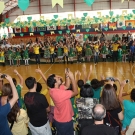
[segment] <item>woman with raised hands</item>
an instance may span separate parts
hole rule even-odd
[[[17,85],[17,81],[16,78],[12,78],[13,81],[15,86],[16,86],[16,89],[18,93],[19,99],[18,98],[18,103],[20,107],[21,108],[25,109],[25,106],[23,98],[21,95],[21,93],[23,86],[24,80],[20,73],[15,69],[13,70],[15,71],[13,71],[19,79],[19,83]]]
[[[17,101],[18,99],[18,94],[14,84],[11,77],[8,75],[4,75],[0,73],[0,76],[6,79],[9,83],[3,85],[2,88],[2,96],[0,100],[0,134],[3,135],[12,135],[12,134],[8,125],[7,116],[11,109]],[[6,89],[8,92],[9,88],[5,86],[10,85],[11,87],[11,92],[9,94],[12,92],[12,96],[10,100],[7,102],[8,98],[8,95],[5,93],[4,93]]]
[[[119,101],[120,101],[124,108],[124,118],[122,122],[122,132],[120,133],[125,134],[126,131],[131,122],[132,119],[135,118],[135,88],[133,88],[130,94],[130,96],[131,100],[127,100],[123,99],[122,95],[124,87],[126,84],[126,80],[124,80],[121,84],[119,94],[118,98],[119,96]]]
[[[121,106],[116,94],[116,92],[113,86],[114,81],[112,81],[108,82],[108,83],[104,85],[102,92],[102,94],[100,100],[101,104],[104,105],[105,109],[106,107],[106,117],[104,119],[104,124],[108,126],[114,127],[118,134],[120,133],[121,129],[121,122],[123,119],[123,114]]]

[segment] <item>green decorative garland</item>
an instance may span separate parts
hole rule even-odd
[[[21,28],[27,27],[31,28],[29,27],[41,27],[52,26],[56,26],[77,25],[92,24],[96,24],[112,22],[122,21],[131,20],[135,20],[135,10],[132,11],[133,13],[128,14],[124,16],[123,15],[119,15],[113,16],[114,12],[112,11],[109,12],[109,15],[98,17],[95,16],[92,18],[91,19],[89,15],[88,17],[88,13],[83,13],[84,17],[80,18],[73,18],[71,19],[65,18],[62,20],[58,19],[58,15],[54,15],[54,19],[50,20],[46,20],[42,19],[38,21],[31,21],[32,17],[27,17],[28,21],[24,21],[24,22],[19,21],[16,23],[11,23],[9,19],[7,18],[6,17],[5,22],[1,22],[0,25],[0,27],[7,27],[18,28],[22,27]],[[106,29],[105,29],[106,31],[108,30]]]

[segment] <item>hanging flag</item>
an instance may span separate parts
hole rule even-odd
[[[66,26],[58,26],[58,30],[66,30]]]
[[[47,26],[47,31],[54,30],[58,29],[57,28],[56,26]]]
[[[118,21],[117,24],[118,29],[119,28],[123,28],[124,25],[125,27],[125,21]]]
[[[29,27],[29,32],[36,32],[36,27]]]
[[[108,23],[106,22],[101,24],[101,29],[105,29],[108,28]]]
[[[133,27],[135,24],[135,20],[128,20],[124,23],[126,23],[126,27]]]
[[[116,28],[116,22],[112,22],[114,23],[109,22],[109,29],[113,29]]]
[[[28,32],[29,30],[29,28],[27,27],[23,27],[21,30],[21,32]]]
[[[46,27],[37,27],[37,31],[46,31]]]
[[[63,0],[52,0],[52,8],[58,3],[63,9]]]
[[[69,27],[68,25],[68,30],[75,30],[75,25],[70,25]]]
[[[91,24],[82,24],[82,29],[86,29],[91,28]]]
[[[14,28],[14,32],[17,33],[21,33],[21,28]]]
[[[93,29],[99,30],[100,24],[93,24],[91,25]]]
[[[0,15],[2,13],[5,7],[4,1],[0,1]]]

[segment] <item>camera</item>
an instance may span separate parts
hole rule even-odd
[[[129,81],[129,79],[127,79],[126,82],[127,84]]]
[[[107,77],[106,80],[109,81],[114,81],[115,83],[115,79],[112,77]]]
[[[2,74],[1,77],[1,78],[5,78],[6,76],[6,74]]]

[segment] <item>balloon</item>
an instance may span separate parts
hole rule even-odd
[[[21,10],[24,11],[29,7],[29,0],[18,0],[18,5]]]
[[[89,6],[91,6],[94,2],[96,0],[84,0],[85,3]]]

